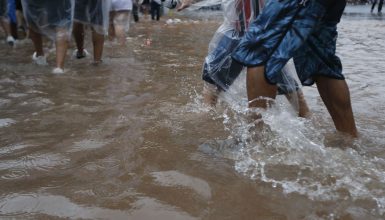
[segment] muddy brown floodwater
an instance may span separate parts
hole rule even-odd
[[[180,16],[182,23],[165,24],[166,17],[160,22],[142,21],[132,26],[126,47],[107,42],[105,49],[103,65],[96,67],[89,64],[91,59],[77,60],[69,58],[73,48],[68,51],[67,72],[62,75],[51,75],[51,67],[39,67],[31,63],[32,45],[29,41],[12,48],[1,43],[0,76],[0,217],[6,219],[155,219],[159,220],[182,219],[208,219],[212,220],[241,219],[281,220],[286,219],[385,219],[385,133],[384,125],[385,93],[384,78],[385,20],[378,16],[367,14],[362,8],[350,7],[341,22],[338,50],[351,91],[353,106],[361,138],[350,141],[336,132],[315,87],[305,88],[304,92],[315,117],[310,120],[297,118],[280,98],[274,111],[262,113],[270,129],[252,135],[243,116],[246,109],[246,99],[242,77],[227,94],[223,95],[217,108],[209,109],[203,106],[201,100],[201,66],[210,39],[222,18],[205,13],[193,16]],[[55,56],[51,53],[47,62],[53,65]]]

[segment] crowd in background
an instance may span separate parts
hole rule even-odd
[[[91,36],[93,48],[93,64],[97,65],[102,62],[103,47],[106,36],[112,41],[116,41],[121,44],[125,44],[126,36],[130,26],[131,16],[135,22],[139,22],[139,14],[143,14],[146,19],[151,14],[151,19],[159,21],[162,11],[162,6],[164,0],[0,0],[0,23],[5,34],[5,39],[6,43],[12,46],[16,43],[18,39],[29,38],[32,40],[35,51],[32,55],[32,61],[38,65],[48,65],[46,59],[46,55],[43,50],[43,38],[45,37],[51,40],[55,43],[56,51],[56,65],[52,72],[57,74],[64,73],[64,66],[69,40],[73,38],[76,45],[76,49],[72,55],[78,59],[81,59],[91,54],[84,48],[85,27],[89,26],[91,30]],[[384,0],[349,0],[346,2],[355,3],[371,3],[371,13],[376,12],[381,13]],[[171,1],[175,7],[177,1]]]
[[[75,58],[80,59],[91,55],[84,47],[85,36],[87,32],[86,27],[91,30],[91,39],[93,47],[93,64],[97,65],[102,62],[102,58],[104,43],[107,35],[109,40],[116,41],[121,44],[125,44],[132,16],[135,22],[139,22],[139,14],[143,14],[146,19],[151,13],[151,19],[159,21],[162,13],[161,7],[162,3],[161,0],[0,0],[0,23],[5,34],[5,42],[11,46],[15,45],[18,39],[30,38],[34,46],[34,52],[32,55],[32,61],[38,65],[48,65],[45,51],[43,49],[43,43],[46,38],[54,42],[56,50],[56,65],[52,72],[56,74],[64,73],[64,67],[69,41],[74,38],[76,48],[72,54]]]

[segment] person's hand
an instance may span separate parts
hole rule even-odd
[[[190,6],[191,6],[192,2],[192,0],[181,0],[181,4],[177,7],[177,11],[181,11]]]

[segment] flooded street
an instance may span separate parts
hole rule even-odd
[[[2,43],[0,65],[0,219],[142,219],[147,220],[196,219],[215,220],[234,219],[289,220],[306,219],[377,220],[385,218],[385,88],[384,83],[385,55],[385,17],[368,13],[368,8],[349,6],[339,26],[338,54],[341,58],[350,92],[360,138],[353,141],[337,133],[315,86],[303,89],[313,114],[312,119],[297,118],[283,98],[279,98],[271,111],[261,112],[269,129],[254,132],[246,121],[247,103],[243,74],[228,93],[221,95],[219,105],[213,110],[202,105],[201,67],[211,37],[221,22],[221,17],[208,13],[176,17],[183,22],[165,22],[175,16],[163,17],[159,23],[142,20],[131,27],[126,48],[107,41],[104,53],[104,63],[100,66],[90,66],[91,58],[77,60],[69,57],[75,46],[68,51],[65,74],[53,75],[50,71],[55,62],[54,51],[47,57],[51,67],[41,67],[31,63],[33,48],[31,41],[16,45],[13,49]],[[93,51],[89,41],[86,49]]]

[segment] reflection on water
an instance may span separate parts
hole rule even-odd
[[[50,68],[36,66],[30,63],[32,44],[25,43],[13,49],[0,45],[3,54],[0,65],[0,216],[5,218],[134,219],[383,219],[385,215],[385,168],[384,89],[382,75],[385,65],[383,57],[385,25],[381,17],[364,13],[362,7],[349,7],[340,25],[338,52],[343,61],[345,74],[351,90],[354,110],[360,132],[359,140],[350,140],[336,132],[315,87],[304,88],[305,95],[314,114],[311,120],[297,118],[283,98],[279,98],[276,105],[269,111],[262,112],[266,126],[258,129],[248,122],[243,74],[227,94],[223,94],[218,108],[208,109],[202,105],[200,94],[201,88],[200,71],[210,38],[220,22],[220,18],[203,13],[192,17],[181,17],[181,22],[165,24],[142,22],[132,27],[126,48],[107,42],[104,65],[97,67],[89,65],[90,60],[67,60],[68,72],[59,76],[50,74]],[[54,57],[51,53],[47,61],[54,64]]]

